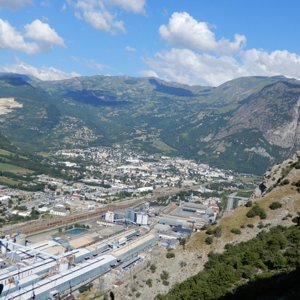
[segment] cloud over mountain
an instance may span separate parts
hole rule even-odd
[[[159,27],[159,33],[161,38],[166,44],[172,46],[169,49],[156,52],[154,57],[146,59],[151,71],[155,72],[163,79],[189,84],[206,85],[211,85],[215,86],[232,79],[243,76],[260,75],[264,76],[283,75],[290,77],[300,78],[300,56],[285,50],[275,50],[270,52],[260,49],[246,49],[246,36],[239,34],[235,34],[232,41],[226,38],[217,39],[213,30],[206,22],[198,21],[186,12],[174,12],[170,18],[168,24],[164,24]]]
[[[7,20],[0,19],[0,48],[5,49],[9,49],[23,52],[31,55],[39,52],[45,49],[51,48],[55,45],[61,46],[65,47],[64,41],[49,24],[43,22],[37,19],[31,23],[24,25],[25,33],[18,32]]]
[[[236,34],[232,42],[224,38],[217,40],[214,33],[206,22],[199,22],[187,13],[185,12],[176,12],[171,15],[168,25],[160,25],[159,31],[161,38],[170,44],[176,47],[192,49],[199,51],[229,53],[235,52],[240,50],[243,46],[246,41],[246,37],[240,34]]]
[[[17,61],[14,65],[4,66],[0,66],[0,72],[18,73],[21,74],[31,75],[41,80],[47,81],[56,80],[68,79],[74,77],[80,76],[78,73],[74,72],[69,73],[65,72],[53,67],[42,67],[38,68],[26,63],[21,61]]]

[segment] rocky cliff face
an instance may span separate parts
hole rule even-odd
[[[241,105],[230,117],[227,126],[216,135],[216,139],[221,139],[236,133],[244,129],[255,129],[262,133],[263,137],[272,145],[275,145],[284,148],[291,148],[299,141],[299,130],[298,126],[300,98],[300,85],[296,84],[291,84],[287,82],[279,82],[269,86],[241,101]]]
[[[262,193],[259,187],[256,188],[253,195],[254,199],[263,196],[270,194],[271,192],[276,195],[276,190],[278,193],[285,188],[289,194],[295,194],[300,193],[300,156],[300,151],[298,151],[288,159],[278,164],[276,164],[266,171],[263,177],[262,182],[265,187],[265,192]],[[295,196],[299,201],[300,197],[300,194]]]

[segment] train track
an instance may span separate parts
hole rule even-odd
[[[79,221],[83,221],[92,220],[100,217],[104,213],[108,211],[113,211],[121,209],[124,209],[142,204],[142,203],[146,202],[146,199],[139,199],[132,201],[127,201],[123,205],[122,203],[112,204],[102,208],[99,208],[93,211],[74,214],[68,216],[62,217],[57,217],[47,220],[37,220],[11,225],[7,225],[0,229],[0,235],[11,235],[17,232],[20,232],[24,234],[29,234],[47,230],[54,228],[63,226],[75,223]]]

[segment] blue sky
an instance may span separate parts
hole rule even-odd
[[[258,0],[246,1],[230,0],[56,0],[0,0],[0,71],[19,72],[33,75],[43,80],[51,80],[67,78],[80,75],[109,75],[156,76],[166,80],[199,85],[217,85],[240,76],[263,75],[271,76],[280,74],[290,77],[300,78],[300,45],[298,37],[300,22],[298,15],[300,8],[300,1]]]

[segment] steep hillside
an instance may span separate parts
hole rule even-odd
[[[221,218],[216,225],[207,227],[186,239],[186,243],[173,250],[156,247],[151,252],[151,262],[138,267],[131,272],[125,273],[123,279],[126,283],[113,290],[117,298],[130,299],[137,294],[144,300],[152,300],[158,294],[162,295],[157,299],[277,299],[274,294],[281,295],[283,299],[289,299],[288,295],[299,295],[299,287],[289,283],[298,281],[300,257],[299,253],[300,241],[300,215],[300,190],[299,185],[300,173],[299,162],[300,152],[289,159],[271,169],[265,174],[264,181],[267,187],[262,195],[258,187],[257,194],[247,205],[235,209],[232,213]],[[171,258],[167,255],[170,251],[176,255]],[[289,172],[285,171],[287,166],[291,166]],[[272,286],[271,291],[262,287],[268,287]],[[132,274],[135,279],[132,283]],[[281,177],[280,182],[276,181]]]
[[[167,266],[167,262],[164,263],[164,268],[170,275],[168,279],[172,287],[168,293],[157,297],[157,299],[260,299],[299,299],[300,291],[298,286],[300,257],[299,251],[300,239],[300,151],[291,158],[271,168],[264,176],[264,182],[266,189],[262,195],[259,187],[248,206],[237,208],[232,214],[221,219],[218,224],[194,235],[187,244],[185,251],[176,251],[176,258],[172,265],[178,264],[180,269],[180,276],[171,272],[172,267]],[[159,291],[167,291],[168,287],[158,285],[153,288]],[[183,282],[181,280],[189,274],[194,276]],[[184,266],[180,263],[184,259]]]
[[[209,163],[213,165],[245,172],[261,174],[273,163],[286,157],[299,146],[298,112],[300,91],[300,82],[282,77],[248,77],[236,79],[216,87],[189,86],[166,82],[155,78],[109,77],[103,76],[81,77],[68,80],[45,82],[26,76],[14,74],[0,74],[0,105],[9,98],[16,102],[18,106],[1,115],[0,128],[7,138],[17,146],[29,150],[46,150],[65,147],[83,147],[91,145],[110,145],[116,143],[123,143],[153,153],[157,152],[169,155],[180,155]]]

